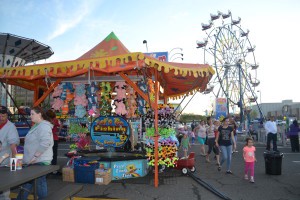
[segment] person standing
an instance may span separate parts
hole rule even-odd
[[[220,165],[219,158],[219,149],[215,144],[215,131],[217,130],[215,125],[214,125],[212,120],[209,116],[207,119],[208,124],[207,133],[207,139],[208,149],[206,157],[206,161],[209,162],[210,162],[210,154],[212,150],[214,152],[216,157],[218,167]]]
[[[53,144],[53,138],[52,131],[53,125],[49,122],[51,121],[44,111],[39,107],[33,107],[31,111],[30,117],[34,125],[29,131],[25,138],[24,145],[24,152],[23,163],[30,165],[50,165],[53,158],[53,152],[52,148]],[[47,185],[46,176],[42,176],[36,180],[36,185],[38,197],[40,200],[46,197],[48,192]],[[29,193],[32,189],[34,182],[28,182],[22,186],[24,189],[22,197],[20,191],[17,198],[18,199],[27,199]]]
[[[236,144],[237,142],[237,131],[238,125],[235,120],[233,116],[229,116],[229,126],[231,126],[233,130],[234,138]],[[237,152],[236,147],[233,146],[232,153],[237,153],[238,151]]]
[[[277,147],[277,126],[273,116],[271,116],[269,120],[266,122],[264,127],[266,131],[267,135],[267,146],[266,150],[270,151],[270,146],[272,140],[273,142],[273,151],[274,151],[278,152]]]
[[[193,131],[195,127],[195,121],[193,119],[191,126],[191,130]]]
[[[223,120],[223,125],[221,125],[218,129],[219,134],[218,135],[216,138],[216,145],[220,147],[222,154],[222,159],[220,165],[219,167],[218,165],[218,171],[221,171],[221,167],[224,162],[226,161],[226,173],[228,174],[232,174],[231,168],[232,148],[232,142],[235,149],[236,147],[236,143],[234,139],[234,137],[233,130],[231,126],[229,126],[229,120],[226,116]]]
[[[9,161],[8,156],[14,158],[17,152],[17,145],[18,145],[20,141],[18,133],[16,128],[14,124],[8,120],[8,109],[4,106],[0,106],[0,157],[2,161],[1,160],[0,166],[4,166],[9,164]],[[10,199],[9,194],[10,196],[10,191],[8,190],[6,191],[0,192],[0,199],[6,200]]]
[[[56,165],[57,163],[57,158],[58,146],[59,138],[59,134],[61,127],[61,125],[59,121],[56,117],[56,115],[54,111],[52,110],[48,110],[46,113],[47,116],[50,117],[52,125],[53,125],[52,131],[53,135],[54,144],[52,150],[53,148],[53,158],[51,162],[51,165]]]
[[[246,144],[244,148],[243,149],[243,157],[245,162],[245,166],[244,171],[245,172],[244,179],[247,180],[249,179],[248,174],[249,171],[250,173],[250,182],[253,183],[254,183],[254,165],[256,161],[255,153],[256,149],[253,145],[253,139],[251,138],[247,138],[246,140]]]
[[[201,120],[199,125],[194,129],[194,132],[197,133],[197,137],[198,141],[200,144],[200,153],[202,156],[206,156],[205,149],[206,132],[206,126],[204,120]]]
[[[288,135],[289,135],[290,140],[291,144],[291,148],[292,152],[299,152],[299,135],[298,135],[300,131],[299,125],[297,121],[298,120],[294,120],[292,124],[290,126]]]
[[[181,146],[183,150],[184,154],[184,157],[187,158],[188,152],[188,150],[190,147],[191,146],[189,142],[189,138],[187,133],[186,132],[183,136],[182,140],[181,141]]]
[[[191,138],[192,142],[192,145],[194,145],[195,141],[195,134],[193,130],[193,128],[190,133]]]

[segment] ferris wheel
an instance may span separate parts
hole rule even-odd
[[[213,93],[218,98],[227,98],[228,111],[235,113],[239,107],[242,118],[242,113],[250,109],[250,105],[253,101],[257,103],[257,96],[255,93],[255,88],[261,83],[257,78],[257,69],[259,65],[256,61],[254,52],[256,48],[251,43],[248,37],[249,31],[250,30],[244,31],[240,25],[241,17],[236,20],[233,19],[230,10],[227,14],[225,14],[220,12],[216,15],[211,14],[211,18],[208,24],[202,24],[202,30],[204,33],[205,37],[203,41],[197,41],[197,48],[202,48],[203,50],[204,62],[214,67],[216,73],[209,83],[207,88],[204,92],[204,94]]]

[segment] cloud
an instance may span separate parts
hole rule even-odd
[[[90,6],[86,3],[85,2],[87,1],[83,1],[82,5],[76,6],[78,8],[72,12],[68,12],[68,15],[66,16],[64,15],[64,11],[65,10],[57,8],[60,10],[57,13],[56,19],[59,19],[54,23],[56,23],[56,27],[54,31],[48,36],[48,41],[50,41],[59,36],[62,35],[69,30],[75,27],[82,22],[82,21],[90,12],[90,10],[91,6]],[[61,5],[58,5],[58,7],[61,7]]]

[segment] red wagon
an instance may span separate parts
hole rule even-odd
[[[176,164],[176,167],[174,168],[181,170],[183,174],[187,174],[189,168],[191,172],[195,172],[196,171],[195,164],[195,152],[191,152],[188,157],[188,158],[179,159]]]

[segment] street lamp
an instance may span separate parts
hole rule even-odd
[[[176,48],[171,49],[169,52],[170,55],[172,51],[176,49],[180,49],[178,50],[183,51],[183,49],[179,47],[174,47]]]
[[[183,57],[183,53],[175,53],[170,57],[169,61],[170,59],[171,61],[175,54],[176,55],[181,55],[179,56]]]
[[[171,61],[171,62],[177,59],[181,59],[183,62],[184,58],[179,56],[180,57],[177,57],[172,60]]]
[[[143,40],[143,44],[146,44],[146,49],[148,54],[148,51],[147,40]]]
[[[183,49],[179,47],[176,47],[172,49],[168,52],[168,55],[169,59],[168,60],[172,62],[174,60],[178,58],[181,58],[183,61],[183,52],[182,54]],[[171,55],[171,52],[175,50],[177,50],[175,49],[182,51],[180,52],[176,52]],[[178,55],[179,53],[180,57],[175,57],[177,58],[171,59],[175,56],[173,55]]]

